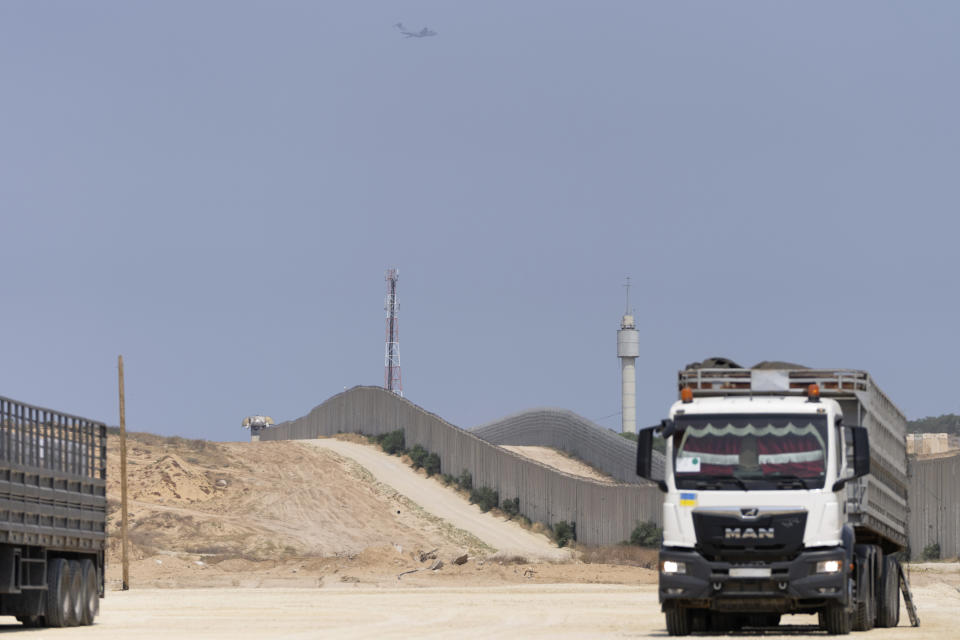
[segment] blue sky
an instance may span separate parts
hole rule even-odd
[[[117,423],[116,356],[126,358],[129,428],[213,439],[244,439],[241,418],[261,411],[279,420],[297,417],[346,386],[383,383],[385,268],[400,268],[400,354],[406,398],[464,427],[531,407],[556,405],[596,419],[620,410],[615,331],[624,307],[622,280],[631,275],[641,337],[638,413],[641,424],[659,421],[674,398],[676,369],[689,362],[718,354],[748,365],[767,358],[869,371],[909,418],[960,411],[955,368],[960,361],[957,238],[960,153],[960,6],[955,3],[585,2],[5,2],[0,5],[0,395]],[[435,38],[403,39],[392,24],[439,31]]]

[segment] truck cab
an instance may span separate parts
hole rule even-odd
[[[783,613],[819,613],[819,624],[832,634],[844,634],[857,627],[858,614],[886,627],[895,620],[888,611],[893,605],[892,559],[884,561],[882,548],[857,539],[856,501],[850,501],[847,485],[870,473],[870,449],[867,428],[845,424],[840,402],[820,396],[819,385],[810,384],[806,394],[707,394],[697,397],[686,387],[661,424],[638,432],[638,475],[656,481],[665,493],[663,508],[663,541],[660,553],[659,595],[670,635],[684,635],[693,631],[725,631],[747,626],[777,626]],[[663,477],[653,477],[654,439],[662,439]]]

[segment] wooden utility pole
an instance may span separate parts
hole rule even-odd
[[[126,458],[125,406],[124,381],[123,359],[121,354],[118,358],[119,386],[119,417],[120,439],[120,464],[121,486],[121,532],[122,554],[122,590],[129,590],[128,536],[127,481]]]

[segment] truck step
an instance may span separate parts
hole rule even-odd
[[[899,576],[899,583],[900,589],[903,595],[908,614],[911,622],[911,626],[918,627],[920,623],[913,597],[902,564],[898,560],[897,564]]]

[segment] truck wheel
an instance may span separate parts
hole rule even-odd
[[[875,562],[875,548],[871,545],[857,545],[857,554],[858,558],[854,616],[852,628],[855,631],[868,631],[873,628],[876,617],[876,595],[874,586],[876,582],[874,566]]]
[[[846,609],[843,605],[830,603],[821,614],[822,624],[827,633],[831,635],[846,635],[850,633],[851,627],[851,621]]]
[[[70,605],[67,620],[67,626],[77,626],[81,624],[83,613],[84,604],[83,573],[82,562],[73,560],[69,562]]]
[[[52,627],[59,627],[68,626],[69,622],[68,618],[72,607],[72,600],[70,592],[70,577],[69,564],[64,558],[49,558],[47,564],[47,590],[46,594],[45,619],[46,625]]]
[[[878,597],[879,609],[877,619],[877,627],[896,627],[899,622],[900,602],[899,579],[899,571],[897,559],[891,556],[886,556],[884,563],[881,581],[882,590]]]
[[[855,605],[854,618],[852,628],[855,631],[868,631],[873,628],[872,622],[874,617],[873,608],[874,599],[872,594],[867,593],[862,600],[858,597]]]
[[[91,625],[99,611],[99,589],[97,577],[97,572],[93,562],[88,559],[82,562],[82,578],[83,588],[81,625]]]
[[[677,607],[672,607],[665,612],[667,631],[669,635],[674,636],[689,635],[691,630],[690,627],[691,617],[688,609]]]

